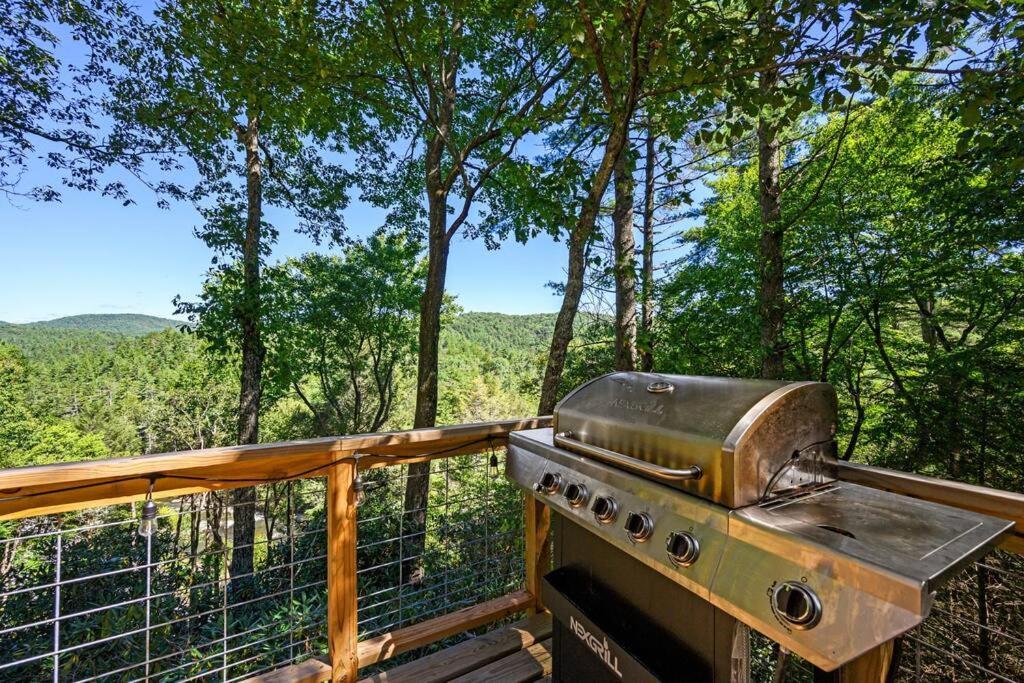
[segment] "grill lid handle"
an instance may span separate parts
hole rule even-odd
[[[554,435],[554,442],[557,446],[583,454],[646,477],[667,482],[673,482],[700,479],[703,473],[702,469],[696,465],[683,469],[673,469],[664,467],[593,445],[587,444],[574,438],[571,432],[562,432]]]

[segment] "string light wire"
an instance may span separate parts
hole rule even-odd
[[[151,482],[150,490],[152,490],[152,482],[161,478],[218,483],[250,483],[254,484],[277,483],[302,478],[314,473],[351,461],[358,463],[359,458],[366,454],[353,454],[282,477],[258,477],[236,478],[206,477],[195,475],[156,473],[140,474],[44,491],[38,491],[0,498],[0,504],[42,496],[61,494],[85,489],[130,481],[147,480]],[[493,444],[495,436],[489,435],[485,437],[436,451],[412,455],[395,455],[383,454],[370,456],[392,459],[398,462],[442,455],[468,447],[484,443]]]

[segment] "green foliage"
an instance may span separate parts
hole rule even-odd
[[[915,81],[904,81],[884,97],[847,116],[835,114],[814,130],[806,149],[792,149],[791,174],[799,172],[783,219],[787,226],[787,373],[791,378],[828,380],[840,389],[842,404],[841,436],[847,443],[846,453],[872,462],[952,478],[992,483],[1018,490],[1024,486],[1012,452],[1019,428],[1009,416],[1021,408],[1022,284],[1020,198],[994,174],[954,155],[961,126],[944,115],[939,102]],[[756,204],[756,168],[744,166],[727,171],[714,184],[715,196],[705,205],[705,223],[684,234],[692,250],[664,293],[660,368],[693,373],[753,375],[756,365],[755,253],[760,228]]]
[[[318,435],[375,432],[391,418],[398,375],[415,361],[419,301],[423,291],[424,269],[419,260],[419,245],[402,234],[390,235],[380,232],[363,242],[351,243],[340,257],[311,254],[289,261],[267,275],[268,285],[276,291],[271,297],[281,302],[268,317],[266,328],[273,340],[269,361],[271,372],[279,375],[308,409],[313,423],[306,430]]]
[[[98,434],[84,434],[68,421],[57,418],[41,419],[32,414],[27,404],[27,395],[29,390],[28,367],[20,353],[11,345],[0,341],[0,468],[17,467],[67,461],[74,461],[94,459],[108,455],[109,451]]]
[[[98,192],[129,203],[126,187],[120,180],[104,180],[103,173],[110,165],[119,164],[130,172],[138,172],[143,160],[139,153],[112,142],[96,120],[104,111],[103,96],[122,42],[139,27],[132,3],[115,0],[0,0],[0,197],[24,197],[44,201],[58,201],[61,191],[49,184],[27,187],[21,179],[37,158],[45,156],[49,179],[55,177],[65,186]],[[76,60],[76,52],[85,56]]]

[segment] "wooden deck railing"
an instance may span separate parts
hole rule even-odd
[[[549,563],[548,512],[527,496],[525,512],[526,583],[523,590],[359,642],[357,630],[356,509],[352,485],[356,471],[482,452],[505,445],[511,431],[549,426],[550,418],[526,419],[282,443],[263,444],[41,466],[0,471],[0,521],[88,509],[144,499],[151,486],[156,498],[248,487],[296,478],[326,477],[327,559],[327,636],[329,652],[328,662],[310,661],[274,674],[273,680],[319,680],[356,681],[359,667],[377,663],[409,650],[500,619],[512,613],[535,610],[539,603],[539,578]]]
[[[549,513],[546,508],[525,495],[525,584],[522,590],[359,641],[357,625],[356,514],[352,484],[357,471],[481,452],[506,444],[510,431],[548,426],[550,418],[533,418],[408,431],[212,449],[78,463],[60,464],[0,471],[0,520],[11,520],[142,500],[151,486],[157,498],[246,487],[290,479],[326,477],[327,562],[327,661],[311,660],[273,672],[262,680],[356,681],[360,667],[376,664],[396,655],[519,612],[539,609],[539,580],[550,563]],[[1004,549],[1017,553],[1024,551],[1024,495],[959,484],[858,465],[844,464],[841,469],[843,479],[1014,520],[1016,532],[1005,541]]]

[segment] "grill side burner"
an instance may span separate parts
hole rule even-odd
[[[757,502],[771,490],[780,491],[833,478],[834,472],[821,469],[834,444],[836,417],[836,396],[833,387],[824,383],[733,379],[618,372],[600,377],[574,390],[556,406],[553,421],[556,445],[729,507],[737,507]]]

